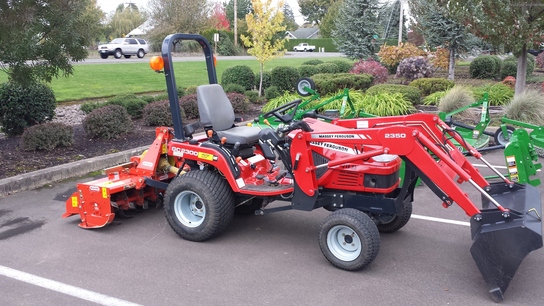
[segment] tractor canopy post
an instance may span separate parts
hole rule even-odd
[[[171,53],[175,42],[186,40],[195,40],[200,44],[203,50],[207,67],[209,82],[211,84],[217,84],[217,79],[212,48],[211,48],[209,43],[203,36],[196,34],[186,34],[178,33],[169,35],[163,40],[162,49],[162,57],[164,61],[164,70],[168,94],[172,116],[174,129],[174,135],[176,139],[185,139],[180,111],[179,100],[175,78]]]

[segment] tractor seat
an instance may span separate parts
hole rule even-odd
[[[199,114],[201,123],[205,131],[213,128],[219,139],[226,137],[226,143],[234,145],[237,142],[243,145],[251,145],[257,143],[259,139],[259,128],[244,126],[234,126],[235,114],[231,103],[220,84],[210,84],[208,85],[202,85],[197,87],[197,97]]]

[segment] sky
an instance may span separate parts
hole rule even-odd
[[[119,4],[124,3],[129,3],[127,2],[135,3],[140,9],[141,7],[145,8],[147,4],[148,0],[124,0],[126,1],[118,0],[97,0],[98,4],[105,13],[109,13],[115,10]],[[284,0],[286,4],[288,4],[291,8],[295,17],[295,21],[299,24],[303,24],[304,21],[302,16],[299,11],[298,0]],[[219,0],[214,0],[221,3],[225,1]]]

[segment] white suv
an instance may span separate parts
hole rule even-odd
[[[115,38],[110,43],[98,46],[98,51],[102,59],[106,59],[109,55],[113,55],[114,57],[118,59],[122,57],[129,58],[133,55],[135,55],[139,58],[143,58],[149,51],[149,47],[147,43],[144,39],[138,38]]]

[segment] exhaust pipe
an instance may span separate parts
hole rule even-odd
[[[507,211],[502,211],[496,208],[488,210],[489,206],[494,206],[486,196],[482,195],[482,203],[483,209],[480,214],[473,215],[470,221],[473,243],[470,252],[487,285],[492,298],[496,303],[504,300],[504,294],[522,261],[530,252],[543,247],[542,232],[542,209],[540,199],[540,192],[537,188],[530,185],[515,184],[511,186],[502,182],[500,183],[492,183],[486,190],[495,201],[503,204]]]

